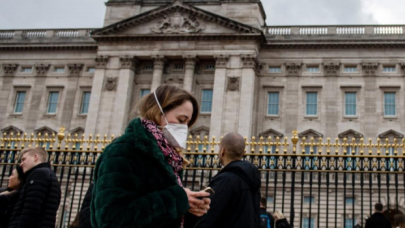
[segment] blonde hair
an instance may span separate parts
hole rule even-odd
[[[191,127],[196,121],[199,113],[199,107],[197,101],[192,94],[185,90],[172,85],[164,85],[158,87],[155,92],[158,100],[162,108],[164,113],[168,112],[173,109],[181,105],[186,101],[190,101],[193,106],[193,112],[187,127]],[[142,98],[138,105],[141,117],[150,120],[154,122],[158,125],[161,125],[163,123],[160,123],[162,114],[160,109],[156,101],[154,94],[151,93]]]
[[[35,148],[27,148],[22,150],[20,156],[21,157],[25,154],[29,153],[31,156],[35,154],[37,154],[41,161],[43,162],[47,162],[48,160],[48,154],[46,150],[41,147],[37,147]]]
[[[273,213],[274,218],[275,217],[277,217],[277,219],[284,219],[285,217],[281,211],[277,210]]]

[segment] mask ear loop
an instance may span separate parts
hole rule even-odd
[[[160,104],[156,95],[156,93],[154,90],[154,96],[157,103],[163,115],[164,115],[166,124],[168,125],[168,122],[166,118],[162,108]]]

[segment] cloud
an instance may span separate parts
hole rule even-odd
[[[0,22],[0,29],[8,29],[59,28],[83,28],[102,27],[105,11],[104,1],[100,0],[71,0],[67,1],[63,0],[37,0],[33,1],[19,0],[0,0],[0,14],[3,18]]]
[[[327,25],[331,24],[335,25],[346,24],[375,24],[377,21],[371,12],[364,10],[364,1],[360,0],[341,0],[337,1],[325,0],[264,0],[262,2],[267,15],[267,19],[266,21],[268,25]]]

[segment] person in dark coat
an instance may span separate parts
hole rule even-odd
[[[20,195],[21,188],[24,184],[25,180],[25,176],[22,168],[21,168],[18,164],[14,170],[13,170],[11,175],[9,178],[8,182],[8,186],[6,190],[1,192],[0,195],[0,228],[7,228],[14,209],[15,205],[17,202]]]
[[[202,228],[244,228],[259,227],[260,213],[260,188],[261,182],[259,169],[250,162],[242,161],[245,148],[245,140],[239,133],[228,133],[222,140],[220,144],[219,161],[224,167],[212,180],[208,186],[214,190],[215,194],[211,196],[211,202],[210,209],[207,213],[199,222],[195,227]]]
[[[16,204],[10,221],[9,228],[23,228],[27,227],[34,228],[55,228],[56,214],[60,203],[61,193],[60,185],[56,177],[55,173],[51,170],[50,165],[47,161],[48,153],[42,148],[38,147],[36,148],[30,148],[26,149],[21,152],[21,167],[22,167],[26,177],[26,181],[21,190],[20,196]]]
[[[383,215],[382,211],[383,209],[383,205],[380,203],[376,203],[374,209],[375,213],[369,217],[366,221],[366,223],[365,228],[392,228],[390,221]]]
[[[199,114],[198,101],[188,92],[173,85],[165,85],[157,88],[155,92],[143,97],[139,105],[139,110],[142,117],[132,120],[129,124],[124,134],[106,147],[102,155],[98,158],[95,171],[91,205],[91,219],[92,227],[115,228],[128,227],[147,228],[175,228],[183,226],[184,216],[187,212],[193,213],[197,216],[203,216],[209,208],[210,199],[200,199],[196,197],[206,197],[210,194],[203,192],[194,192],[182,186],[183,165],[185,161],[181,154],[182,149],[186,148],[185,144],[187,139],[187,129],[195,123]]]
[[[291,228],[291,227],[287,220],[281,211],[275,211],[273,215],[274,217],[275,222],[275,226],[273,227],[278,228]]]
[[[267,199],[263,196],[261,197],[260,206],[260,228],[274,228],[274,217],[266,210],[267,206]]]
[[[82,204],[81,209],[78,216],[78,228],[92,228],[91,223],[91,217],[90,206],[92,197],[93,183],[91,183],[87,191]]]

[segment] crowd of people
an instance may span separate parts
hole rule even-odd
[[[182,181],[184,167],[189,163],[182,154],[186,146],[188,128],[197,122],[199,108],[196,99],[188,92],[175,86],[165,85],[143,98],[138,106],[141,117],[131,121],[123,134],[106,147],[96,164],[93,180],[87,192],[79,213],[71,227],[87,228],[91,227],[116,228],[124,227],[201,228],[290,228],[289,223],[281,211],[276,211],[271,214],[266,211],[266,199],[260,195],[261,179],[259,169],[251,163],[243,160],[245,145],[245,139],[238,133],[228,133],[222,139],[219,145],[218,156],[223,168],[210,182],[206,190],[194,191],[184,187]],[[20,228],[24,227],[47,228],[54,228],[61,195],[60,185],[47,160],[48,154],[42,147],[21,150],[21,163],[12,171],[7,189],[0,194],[0,228]],[[376,207],[376,213],[367,220],[366,228],[378,227],[384,228],[389,226],[383,220],[380,224],[382,205]],[[398,217],[398,227],[405,228],[403,220]]]

